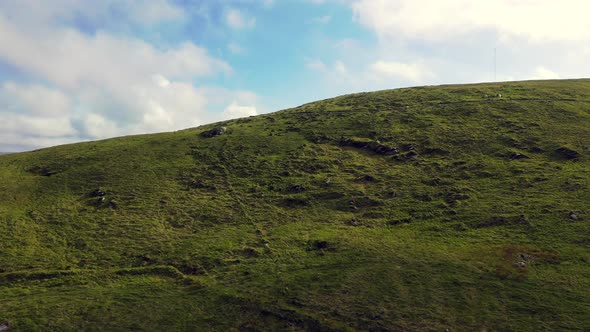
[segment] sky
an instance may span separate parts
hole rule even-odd
[[[16,152],[62,144],[134,134],[172,131],[228,119],[267,113],[342,94],[412,86],[537,79],[581,78],[590,76],[590,1],[579,0],[306,0],[0,0],[0,152]]]

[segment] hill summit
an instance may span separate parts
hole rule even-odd
[[[171,133],[132,136],[0,156],[0,327],[17,330],[125,330],[248,331],[281,330],[461,331],[590,330],[590,125],[590,80],[561,80],[409,88],[341,96],[274,113],[228,121]]]

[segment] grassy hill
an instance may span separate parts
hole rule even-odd
[[[392,331],[590,331],[590,80],[567,80],[409,88],[341,96],[266,115],[229,121],[171,133],[135,136],[62,146],[0,157],[0,322],[17,331],[79,330],[112,331],[143,330],[229,331],[304,330],[344,331],[353,330]]]

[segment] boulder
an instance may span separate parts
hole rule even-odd
[[[575,221],[577,221],[581,220],[581,219],[578,214],[574,213],[575,212],[570,212],[569,216],[570,220]]]
[[[206,138],[209,138],[219,136],[224,134],[227,132],[227,128],[225,127],[218,127],[207,131],[202,132],[201,135],[202,136]]]
[[[510,157],[511,160],[518,160],[525,159],[529,159],[529,157],[523,154],[517,153],[513,153]]]
[[[100,189],[96,189],[90,193],[90,196],[93,197],[102,197],[106,196],[107,193],[104,190]]]
[[[576,151],[572,149],[565,147],[561,147],[557,149],[556,148],[555,152],[558,156],[564,159],[571,160],[573,160],[578,159],[579,155],[580,154]]]

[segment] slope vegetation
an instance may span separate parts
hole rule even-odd
[[[0,156],[0,324],[15,330],[220,330],[259,331],[263,330],[484,331],[590,330],[590,80],[567,80],[411,88],[343,96],[261,116],[228,121],[172,133],[133,136]]]

